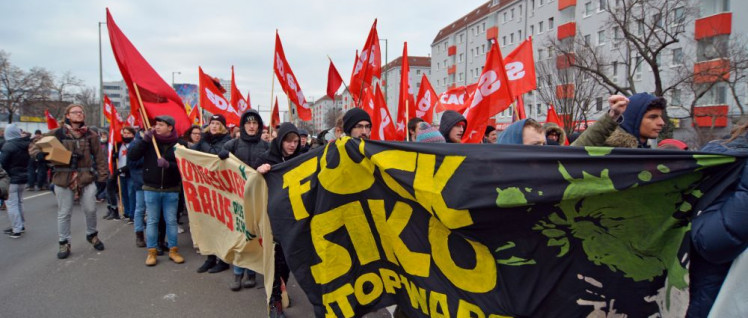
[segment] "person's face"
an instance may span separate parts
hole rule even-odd
[[[123,129],[121,133],[122,137],[125,138],[134,138],[134,134],[129,130],[125,129]]]
[[[262,132],[261,139],[265,141],[270,141],[270,136],[268,130],[269,129],[263,129]]]
[[[85,113],[84,113],[82,108],[80,107],[74,107],[69,110],[69,112],[64,116],[72,123],[83,123],[85,119]]]
[[[154,126],[155,132],[160,135],[169,135],[173,129],[173,127],[168,125],[164,122],[160,121],[156,121],[156,123]]]
[[[302,145],[306,145],[307,141],[307,136],[301,136],[300,139],[300,144]]]
[[[209,132],[214,135],[219,133],[221,130],[221,126],[222,126],[221,122],[220,122],[216,120],[212,120],[209,124]]]
[[[259,128],[259,124],[258,121],[251,119],[246,121],[244,125],[245,132],[250,136],[253,136],[257,134]],[[265,138],[265,134],[267,134],[267,130],[262,129],[264,130],[262,132],[262,136],[263,140]]]
[[[289,156],[294,153],[297,148],[299,145],[299,141],[300,139],[298,135],[291,133],[293,134],[289,134],[283,139],[282,143],[282,147],[284,156]]]
[[[273,130],[270,134],[270,138],[271,140],[276,138],[277,136],[277,130]]]
[[[546,141],[545,137],[542,131],[538,131],[535,127],[524,127],[522,136],[523,138],[523,145],[545,145]]]
[[[490,132],[487,138],[488,142],[491,143],[496,143],[498,138],[498,132],[495,130],[494,130]]]
[[[191,140],[195,143],[199,142],[201,138],[201,132],[199,128],[193,128],[190,134]]]
[[[450,141],[454,143],[459,143],[463,142],[461,140],[464,132],[465,126],[465,122],[460,122],[451,128],[451,129],[448,136],[449,136]]]
[[[657,138],[659,134],[665,126],[664,120],[662,116],[662,110],[658,109],[651,109],[645,113],[642,119],[640,126],[640,130],[639,135],[643,142],[646,139],[652,139]]]
[[[558,142],[559,138],[559,135],[557,133],[553,132],[554,133],[550,133],[547,135],[547,139]]]
[[[351,131],[351,136],[349,137],[356,138],[369,139],[372,127],[370,122],[366,121],[360,121],[355,125]]]

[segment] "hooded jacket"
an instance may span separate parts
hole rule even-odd
[[[6,127],[5,134],[6,141],[1,148],[0,159],[1,166],[10,176],[10,184],[25,184],[28,180],[28,164],[30,159],[28,149],[31,142],[29,136],[22,136],[19,128],[16,125],[12,124]]]
[[[282,143],[283,139],[288,135],[294,133],[298,135],[298,129],[291,123],[286,122],[281,124],[276,138],[272,141],[268,150],[260,156],[253,167],[256,168],[266,163],[272,165],[284,162],[293,158],[300,154],[300,147],[296,148],[293,154],[289,156],[283,156]]]
[[[622,115],[618,122],[612,119],[608,113],[600,117],[596,123],[591,126],[575,140],[572,146],[603,146],[629,148],[649,148],[648,144],[640,142],[639,130],[642,120],[647,108],[651,102],[658,98],[648,93],[639,93],[629,97],[629,103],[625,111]]]
[[[190,147],[193,150],[217,155],[221,151],[222,151],[225,144],[232,139],[229,133],[221,134],[214,135],[209,132],[204,132],[199,142]]]
[[[565,142],[566,138],[566,134],[564,130],[557,124],[553,122],[548,122],[543,125],[544,132],[545,130],[545,135],[547,136],[549,132],[556,132],[559,136],[559,140],[557,141],[552,141],[546,138],[546,143],[549,145],[563,145]]]
[[[457,112],[452,110],[448,110],[443,113],[440,122],[439,131],[445,138],[447,143],[452,143],[449,138],[449,134],[451,130],[454,126],[460,122],[468,123],[464,116]]]
[[[234,155],[243,162],[248,165],[252,166],[261,155],[269,149],[269,144],[261,139],[263,123],[262,119],[258,112],[254,109],[250,109],[245,111],[240,120],[240,137],[235,139],[230,140],[224,144],[223,148]],[[250,116],[256,117],[258,122],[258,130],[256,134],[252,136],[248,135],[244,127],[245,124]]]
[[[499,136],[498,135],[497,144],[506,144],[523,145],[523,130],[526,120],[527,119],[523,119],[509,125]]]

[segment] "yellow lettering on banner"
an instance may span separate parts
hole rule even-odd
[[[412,208],[407,204],[399,201],[395,203],[393,210],[389,218],[387,218],[383,200],[368,200],[369,207],[376,227],[379,233],[383,249],[388,260],[395,264],[399,264],[409,274],[416,276],[425,277],[429,277],[430,261],[430,255],[427,253],[414,252],[409,249],[400,237],[412,214]]]
[[[429,212],[436,215],[448,228],[453,229],[464,227],[473,224],[472,219],[467,209],[462,210],[452,209],[447,206],[441,194],[442,191],[456,170],[464,160],[465,156],[445,156],[440,166],[438,171],[434,174],[435,164],[435,155],[429,154],[418,154],[418,167],[416,172],[413,186],[415,190],[416,200]]]
[[[350,138],[349,136],[335,141],[335,146],[339,155],[339,163],[337,167],[333,168],[328,167],[327,157],[328,151],[332,146],[325,147],[321,163],[321,170],[318,175],[318,179],[320,183],[326,190],[336,194],[351,194],[361,192],[370,188],[373,184],[375,180],[373,174],[374,166],[368,158],[364,157],[361,162],[357,163],[350,158],[346,150],[345,145]]]
[[[317,215],[311,219],[310,227],[312,241],[316,251],[322,261],[318,264],[312,265],[310,269],[315,280],[319,284],[326,284],[343,275],[349,271],[352,265],[352,259],[346,248],[328,240],[324,237],[345,225],[361,266],[380,259],[376,243],[360,202],[355,201]]]
[[[354,293],[353,287],[349,283],[344,285],[336,290],[332,292],[328,293],[322,295],[322,300],[325,307],[326,311],[325,317],[337,317],[330,305],[333,303],[337,303],[344,317],[354,317],[354,311],[349,301],[348,296]]]
[[[428,308],[427,303],[426,290],[418,286],[414,283],[407,280],[405,276],[401,275],[400,277],[401,281],[405,287],[407,293],[411,302],[411,306],[416,309],[420,308],[424,314],[428,315]]]
[[[357,278],[354,287],[354,294],[360,305],[367,305],[371,303],[382,295],[383,291],[383,285],[382,281],[379,276],[374,273],[365,273]],[[367,293],[364,287],[364,283],[369,283],[372,287],[370,292]]]
[[[447,279],[457,287],[467,292],[480,293],[490,292],[496,286],[497,274],[496,264],[488,248],[484,245],[468,239],[465,239],[472,247],[475,253],[475,267],[471,269],[462,268],[457,265],[452,258],[448,243],[449,237],[452,232],[435,218],[431,218],[429,222],[428,239],[432,247],[432,256],[435,264],[440,269]]]
[[[416,163],[417,153],[398,150],[388,150],[377,153],[370,158],[372,162],[379,167],[383,180],[387,186],[403,198],[411,200],[415,200],[411,194],[409,193],[386,172],[387,169],[395,169],[403,171],[414,172]]]
[[[308,181],[301,183],[302,180],[312,175],[316,171],[317,163],[317,157],[313,157],[283,175],[283,188],[289,188],[289,200],[290,200],[294,216],[297,221],[309,217],[309,214],[305,207],[302,199],[302,195],[310,190],[310,181]]]
[[[508,316],[493,314],[491,314],[487,317],[490,318],[512,318],[512,316]]]
[[[485,313],[476,305],[460,299],[458,305],[458,309],[456,317],[459,318],[485,318]]]
[[[447,300],[446,294],[439,293],[434,291],[430,291],[429,299],[430,317],[440,318],[438,317],[448,318],[450,317]]]
[[[399,289],[403,287],[402,286],[398,274],[394,271],[389,269],[383,268],[379,269],[385,291],[390,294],[396,294],[395,288]]]

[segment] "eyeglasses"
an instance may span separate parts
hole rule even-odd
[[[68,112],[68,114],[82,114],[85,112],[81,111],[72,111]]]
[[[195,132],[191,133],[191,135],[198,135],[202,134],[198,132]]]
[[[371,130],[372,126],[371,124],[366,125],[358,124],[353,127],[356,129],[366,129]]]

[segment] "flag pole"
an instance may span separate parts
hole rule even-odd
[[[151,128],[148,120],[147,113],[144,107],[137,83],[133,83],[135,89],[136,95],[138,99],[140,112],[141,112],[141,120],[146,128],[149,129]],[[157,155],[157,158],[162,158],[161,154],[156,142],[155,137],[150,139],[151,140]]]
[[[407,96],[406,98],[405,105],[406,115],[405,113],[406,123],[406,128],[405,126],[406,132],[406,141],[410,141],[410,132],[407,126],[408,120],[409,122],[408,116],[409,118],[409,98]],[[408,94],[407,91],[406,94]]]

